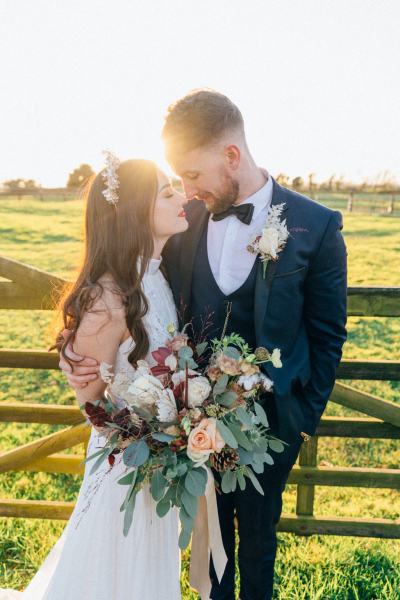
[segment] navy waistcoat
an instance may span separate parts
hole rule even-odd
[[[224,294],[217,285],[209,263],[207,249],[207,223],[206,221],[197,250],[193,272],[191,300],[191,313],[195,339],[205,336],[200,334],[205,323],[209,325],[204,333],[207,339],[221,336],[226,318],[227,305],[231,302],[231,310],[226,331],[227,335],[234,332],[242,336],[249,345],[254,349],[256,345],[256,338],[254,320],[254,293],[257,269],[257,259],[248,277],[239,289],[228,295]]]

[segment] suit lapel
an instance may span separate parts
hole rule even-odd
[[[207,225],[209,213],[205,208],[202,202],[196,200],[197,205],[190,220],[190,227],[184,235],[182,241],[180,257],[181,289],[182,308],[186,319],[190,308],[191,300],[191,292],[193,272],[194,263],[199,242],[204,229]]]
[[[257,256],[257,271],[255,288],[254,309],[254,318],[256,337],[258,344],[267,309],[272,282],[278,265],[279,257],[277,261],[269,261],[266,268],[265,279],[263,276],[263,264],[259,256]],[[281,203],[285,203],[282,213],[282,221],[285,217],[285,213],[289,208],[286,202],[286,196],[282,188],[273,180],[273,193],[271,202],[271,206],[276,205]]]

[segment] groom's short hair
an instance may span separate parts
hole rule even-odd
[[[194,90],[176,101],[168,107],[162,132],[162,136],[173,151],[186,152],[201,147],[207,146],[219,140],[227,131],[234,130],[244,132],[244,123],[242,115],[237,106],[226,96],[216,91],[207,88]]]

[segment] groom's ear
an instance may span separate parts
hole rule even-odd
[[[240,148],[232,143],[224,148],[225,159],[229,168],[232,170],[237,170],[240,164],[241,154]]]

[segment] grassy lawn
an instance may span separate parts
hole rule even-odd
[[[400,541],[321,536],[305,538],[281,533],[276,568],[277,584],[274,598],[282,600],[397,600],[400,596]],[[40,200],[27,198],[0,198],[0,254],[35,266],[65,277],[72,277],[79,260],[82,225],[82,203],[77,200]],[[348,249],[349,267],[349,285],[400,286],[400,220],[389,215],[354,213],[344,215],[344,233]],[[63,529],[64,523],[59,521],[0,519],[0,587],[23,588],[35,572]],[[318,487],[316,493],[315,514],[357,517],[377,517],[395,519],[400,517],[399,494],[391,490]],[[344,349],[344,358],[400,359],[400,321],[394,318],[350,318],[348,324],[349,337]],[[73,404],[75,398],[59,373],[52,371],[14,370],[2,369],[0,381],[0,402],[14,400],[30,402]],[[337,439],[320,439],[319,462],[326,465],[398,468],[400,461],[400,445],[393,441]],[[80,487],[80,477],[39,473],[10,472],[3,475],[0,482],[0,497],[57,500],[74,500]],[[38,311],[0,311],[0,348],[48,348],[54,331],[54,315]],[[8,449],[54,431],[58,427],[32,424],[0,424],[2,449]],[[398,382],[355,381],[346,383],[398,403],[400,386]],[[188,552],[183,558],[182,588],[184,600],[194,600],[198,596],[189,590],[187,567]],[[284,496],[284,513],[295,513],[295,486],[288,486]],[[328,404],[327,415],[349,415],[356,414],[337,405]],[[79,447],[72,451],[82,452]]]

